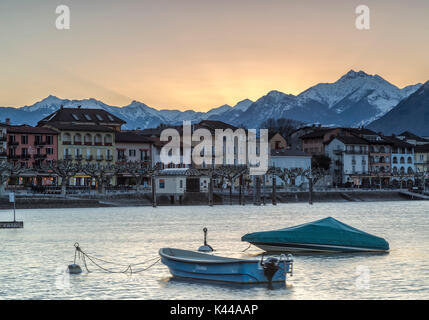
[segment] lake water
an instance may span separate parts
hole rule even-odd
[[[312,206],[303,203],[260,206],[170,207],[137,207],[115,208],[18,210],[17,218],[26,222],[23,230],[0,230],[1,253],[0,262],[0,299],[429,299],[429,202],[419,201],[409,202],[397,201],[393,202],[353,203],[316,203]],[[288,278],[287,285],[271,290],[264,286],[239,287],[172,280],[167,267],[159,263],[147,271],[133,275],[104,273],[89,263],[90,274],[85,271],[79,275],[64,274],[67,265],[73,262],[74,254],[73,244],[77,241],[86,252],[103,259],[125,264],[141,262],[157,256],[160,247],[173,247],[195,250],[202,244],[202,228],[207,226],[209,230],[208,241],[216,250],[216,254],[235,257],[252,257],[262,252],[254,246],[243,253],[249,244],[239,241],[245,233],[286,227],[331,216],[360,229],[387,239],[392,250],[387,254],[344,254],[295,256],[294,275]],[[13,216],[11,211],[1,210],[0,220],[6,220]]]

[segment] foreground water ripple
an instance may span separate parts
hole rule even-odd
[[[252,206],[178,207],[143,207],[76,209],[17,210],[17,217],[25,221],[25,228],[21,230],[0,230],[0,240],[2,244],[0,263],[0,299],[429,299],[429,202],[417,201],[404,202],[346,203],[317,203],[312,206],[301,203],[256,207]],[[387,254],[354,254],[295,256],[294,276],[288,279],[288,284],[270,289],[265,286],[251,286],[243,287],[179,281],[172,279],[166,267],[159,263],[146,272],[132,275],[102,273],[94,265],[88,265],[92,272],[68,277],[64,272],[68,264],[73,262],[74,252],[73,244],[77,241],[89,253],[103,259],[125,264],[136,263],[155,257],[160,247],[175,247],[194,250],[202,244],[202,227],[209,227],[209,243],[217,250],[216,254],[234,257],[252,257],[262,252],[253,246],[243,254],[248,244],[240,241],[241,236],[249,232],[276,229],[322,218],[332,216],[355,227],[386,238],[390,242],[391,251]],[[361,268],[369,271],[369,279],[363,287],[359,282]],[[1,210],[0,220],[6,220],[12,215],[9,210]]]

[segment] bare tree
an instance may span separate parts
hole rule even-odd
[[[230,204],[232,204],[232,191],[233,185],[236,179],[245,174],[248,173],[248,169],[246,165],[224,165],[217,167],[215,170],[215,174],[227,180],[230,184]]]
[[[106,187],[110,180],[115,174],[117,168],[115,165],[107,164],[98,164],[100,163],[94,164],[89,163],[82,166],[81,171],[86,174],[95,179],[97,183],[98,189],[99,194],[106,194]]]
[[[48,162],[43,165],[43,169],[51,172],[57,175],[61,180],[61,195],[66,197],[67,186],[70,178],[76,175],[80,170],[81,166],[77,163],[75,163],[71,160],[54,160],[56,161]]]
[[[1,161],[0,164],[0,195],[4,194],[5,192],[6,183],[7,183],[10,177],[14,175],[18,175],[28,169],[22,167],[18,164],[14,164],[10,162],[6,161]]]
[[[143,182],[145,178],[151,178],[159,168],[158,164],[154,166],[146,162],[141,161],[131,162],[116,164],[117,170],[114,174],[121,173],[126,173],[132,176],[136,181],[136,192],[139,193]]]

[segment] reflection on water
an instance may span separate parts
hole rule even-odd
[[[22,298],[45,299],[265,299],[429,299],[429,202],[408,202],[338,203],[317,203],[312,206],[302,203],[267,206],[159,207],[68,209],[17,210],[17,218],[25,220],[25,230],[0,230],[0,240],[2,244],[0,263],[0,299]],[[158,256],[159,247],[172,247],[195,250],[203,243],[202,227],[209,227],[208,243],[216,249],[215,254],[233,257],[258,259],[263,251],[253,246],[243,252],[249,245],[239,240],[245,233],[282,228],[323,218],[332,216],[346,223],[370,233],[386,238],[389,242],[391,250],[388,254],[336,254],[294,255],[294,277],[288,277],[287,284],[269,289],[266,285],[250,286],[239,286],[178,280],[172,280],[167,268],[159,262],[147,271],[137,274],[105,274],[89,263],[90,273],[84,272],[79,275],[69,275],[64,272],[74,257],[74,242],[79,242],[83,250],[102,259],[123,264],[138,263]],[[11,212],[3,210],[0,214],[0,220],[8,220]]]

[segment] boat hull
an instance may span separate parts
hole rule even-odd
[[[283,243],[279,244],[273,243],[251,243],[254,245],[267,252],[276,252],[295,253],[318,252],[325,253],[348,252],[384,252],[387,250],[382,250],[366,248],[358,247],[347,246],[343,246],[324,244],[313,244]]]
[[[231,283],[242,284],[249,284],[268,283],[270,282],[264,273],[264,269],[263,268],[258,260],[240,260],[228,262],[186,261],[173,258],[161,254],[161,262],[168,267],[170,272],[174,277],[184,279],[211,281]],[[279,269],[274,275],[271,282],[286,282],[286,273],[291,271],[291,263],[280,262]]]

